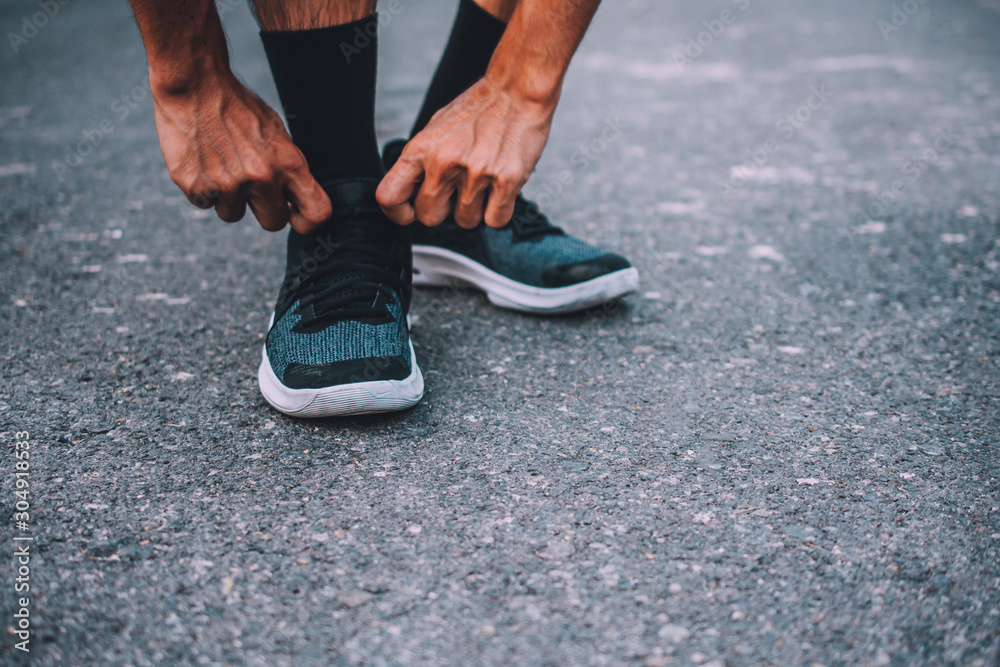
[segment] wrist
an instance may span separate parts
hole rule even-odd
[[[183,59],[171,59],[163,63],[150,62],[149,68],[150,88],[155,97],[164,97],[183,96],[195,91],[210,88],[218,88],[233,76],[227,60],[206,57],[203,53]]]
[[[509,95],[522,105],[533,106],[543,111],[554,112],[561,96],[562,82],[562,72],[549,66],[538,66],[524,62],[512,63],[506,59],[495,57],[484,78],[491,86]]]
[[[553,53],[547,46],[539,44],[530,26],[548,21],[548,17],[536,15],[528,10],[534,7],[523,1],[509,24],[491,59],[485,78],[500,89],[508,92],[520,101],[554,110],[559,100],[564,76],[569,63],[561,54]]]
[[[151,91],[157,96],[178,96],[212,85],[216,85],[233,76],[229,64],[229,54],[225,34],[213,2],[206,2],[202,8],[195,9],[190,21],[186,20],[177,25],[164,21],[142,32],[148,58]]]

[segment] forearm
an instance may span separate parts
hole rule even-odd
[[[554,108],[559,98],[564,77],[570,62],[600,4],[600,0],[520,0],[493,57],[486,78],[508,90],[513,91],[526,100]]]
[[[229,56],[224,32],[213,0],[190,0],[180,3],[170,0],[129,0],[147,53],[149,65],[151,87],[154,93],[172,94],[188,92],[208,78],[229,73]]]

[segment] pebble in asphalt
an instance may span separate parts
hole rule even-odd
[[[997,664],[1000,620],[1000,489],[997,482],[1000,141],[996,2],[661,2],[606,2],[573,65],[548,151],[528,189],[560,225],[633,258],[644,278],[639,294],[578,316],[549,320],[500,312],[468,290],[418,293],[414,340],[427,376],[427,399],[408,414],[312,423],[287,419],[265,406],[254,381],[261,340],[282,268],[282,236],[262,233],[251,220],[230,227],[189,206],[169,181],[157,147],[140,43],[124,2],[68,3],[23,43],[4,42],[0,112],[0,322],[0,432],[32,437],[32,656],[42,664],[837,664]],[[378,122],[382,140],[398,136],[410,125],[448,29],[453,3],[404,4],[383,29]],[[225,14],[238,73],[273,104],[277,98],[245,4]],[[3,663],[15,662],[12,586],[1,594]],[[6,2],[0,9],[3,33],[21,31],[36,6]],[[3,464],[3,507],[13,512],[13,476]],[[13,581],[13,560],[4,558],[0,574]],[[10,545],[13,528],[5,518],[0,535]],[[600,140],[608,122],[622,131]]]

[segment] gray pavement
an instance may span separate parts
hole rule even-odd
[[[14,651],[16,561],[2,559],[0,662],[52,664],[728,664],[996,665],[1000,648],[1000,491],[997,456],[1000,343],[1000,7],[994,0],[606,2],[574,65],[548,151],[528,189],[561,226],[631,257],[643,274],[639,294],[582,315],[549,320],[498,311],[465,289],[418,293],[413,336],[428,392],[418,408],[395,416],[310,422],[288,419],[268,408],[255,385],[261,342],[283,267],[283,235],[268,235],[251,220],[229,227],[188,205],[166,175],[156,141],[139,39],[124,2],[76,0],[26,37],[38,4],[0,4],[3,49],[0,94],[0,426],[4,441],[0,537],[8,554],[15,536],[30,536],[31,654]],[[404,2],[383,33],[378,127],[384,140],[408,128],[446,35],[454,2]],[[276,96],[245,5],[225,15],[239,74],[273,103]],[[29,525],[14,524],[16,431],[31,441]]]

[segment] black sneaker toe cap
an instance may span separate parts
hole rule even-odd
[[[318,365],[292,363],[287,366],[282,376],[282,384],[291,389],[317,389],[356,383],[406,379],[411,373],[407,352],[405,356],[374,357],[350,360]]]
[[[632,267],[629,261],[620,255],[609,253],[592,259],[578,262],[553,266],[546,269],[542,275],[543,286],[549,288],[564,287],[582,283],[618,271]]]

